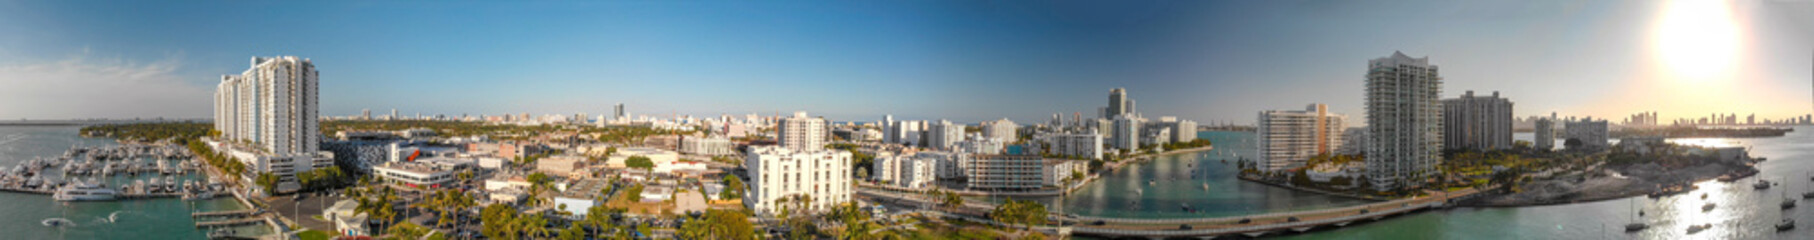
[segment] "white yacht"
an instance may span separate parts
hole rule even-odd
[[[57,190],[52,198],[58,201],[82,201],[105,200],[113,200],[117,194],[115,190],[107,188],[93,182],[74,181],[69,185]]]

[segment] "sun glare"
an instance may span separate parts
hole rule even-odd
[[[1669,2],[1653,27],[1651,40],[1654,54],[1671,75],[1678,79],[1696,82],[1718,79],[1729,74],[1735,63],[1739,48],[1739,33],[1728,2],[1720,0],[1684,0]]]

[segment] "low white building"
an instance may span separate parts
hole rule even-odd
[[[977,154],[1000,154],[1004,152],[1006,148],[1007,142],[1003,140],[994,138],[988,138],[972,134],[967,139],[955,143],[953,151]]]
[[[371,235],[367,226],[368,215],[355,211],[358,205],[357,201],[351,200],[340,200],[324,211],[322,217],[330,222],[334,223],[336,231],[342,236],[366,236]]]
[[[674,190],[672,187],[650,185],[645,187],[640,194],[641,198],[641,202],[658,202],[671,200]]]
[[[665,164],[658,165],[651,170],[655,173],[660,174],[680,175],[690,173],[703,173],[709,170],[709,166],[705,162],[689,161],[677,161]]]
[[[434,159],[424,159],[413,162],[390,162],[374,167],[374,171],[378,177],[387,182],[415,187],[436,187],[450,183],[455,180],[455,172],[466,165],[451,161],[438,161]]]
[[[1045,185],[1056,186],[1063,186],[1066,180],[1071,180],[1071,183],[1080,183],[1082,179],[1072,179],[1075,173],[1085,173],[1089,172],[1089,166],[1087,161],[1075,160],[1053,159],[1048,159],[1042,169],[1042,181]]]
[[[496,157],[487,156],[483,157],[476,157],[477,161],[479,167],[487,169],[498,169],[507,166],[507,160],[500,157]]]
[[[1049,149],[1048,153],[1058,155],[1076,157],[1086,159],[1101,159],[1104,151],[1103,147],[1104,139],[1100,133],[1093,129],[1088,132],[1055,134],[1040,135],[1037,139],[1045,143]]]
[[[961,179],[966,177],[968,173],[967,170],[974,162],[974,154],[957,152],[922,151],[912,154],[917,158],[933,160],[934,176],[939,179]]]
[[[629,158],[635,156],[641,156],[649,158],[657,167],[673,163],[679,159],[678,153],[654,148],[642,147],[630,147],[626,148],[621,148],[606,161],[606,167],[614,169],[626,169],[625,161]]]
[[[746,206],[758,215],[771,215],[785,207],[780,201],[795,196],[805,196],[813,199],[807,209],[797,209],[793,211],[818,212],[839,204],[852,201],[851,152],[807,146],[801,149],[793,149],[776,146],[750,147],[746,155],[745,165],[750,179],[748,183],[749,189],[743,199]]]
[[[926,188],[935,182],[935,173],[937,158],[924,158],[912,155],[883,156],[875,159],[872,176],[877,180],[896,186],[910,188]]]
[[[735,145],[730,139],[721,137],[689,137],[681,138],[680,148],[680,152],[687,154],[712,156],[731,155],[737,154],[734,150]]]
[[[536,167],[535,171],[555,176],[570,177],[585,170],[588,158],[576,155],[562,155],[560,156],[552,156],[539,159],[535,161]]]
[[[974,162],[967,170],[967,177],[966,188],[973,190],[996,191],[1024,191],[1040,189],[1045,183],[1045,162],[1042,157],[1035,155],[976,155]]]
[[[564,211],[570,213],[576,218],[582,218],[586,216],[587,210],[603,201],[605,194],[601,191],[609,185],[605,180],[599,179],[585,179],[571,185],[553,199],[558,211]]]

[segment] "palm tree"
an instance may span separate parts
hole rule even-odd
[[[526,238],[534,239],[538,239],[548,234],[549,230],[545,228],[548,220],[539,213],[536,214],[532,214],[518,219],[523,231],[527,235]]]

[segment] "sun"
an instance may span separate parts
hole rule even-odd
[[[1719,79],[1731,73],[1740,48],[1739,29],[1731,11],[1730,2],[1719,0],[1683,0],[1668,2],[1652,29],[1651,44],[1655,56],[1670,75],[1685,81],[1696,82]]]

